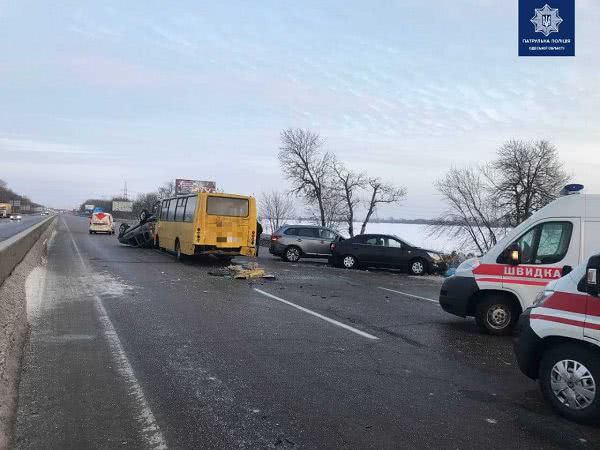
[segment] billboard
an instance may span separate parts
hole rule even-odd
[[[90,204],[86,204],[84,207],[86,211],[93,211],[95,206],[96,205]]]
[[[132,212],[133,210],[133,202],[129,201],[113,201],[112,204],[112,211],[115,212]]]
[[[216,192],[216,183],[213,181],[191,180],[181,179],[176,179],[175,184],[175,194],[177,195],[190,193],[205,192]]]

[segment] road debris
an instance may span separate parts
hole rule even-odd
[[[264,269],[260,268],[256,262],[252,262],[240,265],[229,265],[228,267],[210,271],[208,275],[239,279],[251,279],[256,278],[271,279],[275,279],[275,275],[266,273]]]

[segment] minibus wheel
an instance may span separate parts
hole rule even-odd
[[[540,387],[544,396],[550,403],[556,412],[571,420],[584,423],[600,423],[600,393],[598,389],[600,381],[600,360],[598,352],[581,344],[571,343],[565,343],[552,347],[545,352],[540,363],[539,376]]]
[[[503,335],[510,334],[518,318],[518,314],[511,299],[503,295],[497,294],[493,294],[485,297],[477,305],[475,317],[478,327],[484,332],[494,335]]]

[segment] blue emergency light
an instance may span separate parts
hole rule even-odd
[[[564,196],[566,195],[570,195],[577,194],[584,189],[584,185],[580,184],[568,184],[561,190],[560,195]]]

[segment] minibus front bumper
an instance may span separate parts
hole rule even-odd
[[[479,289],[475,280],[473,277],[452,276],[446,279],[443,284],[440,291],[439,302],[444,311],[458,316],[465,317],[470,315],[469,307],[471,298]]]

